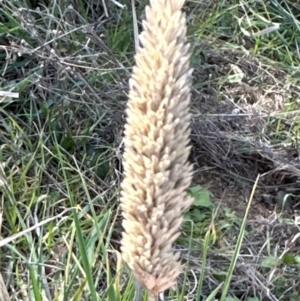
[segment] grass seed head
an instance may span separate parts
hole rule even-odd
[[[179,254],[173,251],[172,245],[179,235],[179,229],[182,222],[182,213],[192,202],[191,198],[187,197],[185,191],[191,182],[192,174],[192,167],[188,160],[190,149],[189,143],[190,127],[190,115],[189,111],[190,95],[191,69],[189,65],[189,46],[186,40],[186,22],[185,17],[181,10],[184,0],[154,0],[146,9],[146,19],[143,23],[143,31],[140,36],[141,45],[135,57],[136,63],[130,81],[130,89],[127,110],[127,122],[125,126],[124,179],[122,185],[121,203],[124,217],[123,224],[124,230],[122,242],[122,249],[123,257],[139,281],[152,294],[157,294],[172,286],[180,271]]]

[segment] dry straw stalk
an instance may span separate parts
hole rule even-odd
[[[136,63],[130,81],[130,88],[124,138],[125,150],[123,159],[124,167],[124,179],[122,185],[121,204],[124,218],[123,223],[124,231],[122,241],[122,249],[123,257],[138,280],[149,291],[150,296],[154,296],[174,285],[176,279],[180,271],[179,253],[175,253],[172,246],[180,233],[180,226],[183,220],[182,213],[191,203],[192,199],[186,196],[185,190],[190,185],[192,176],[192,167],[188,160],[190,149],[189,143],[190,125],[190,115],[189,111],[190,97],[190,86],[192,70],[189,65],[189,46],[186,39],[186,24],[185,15],[180,11],[185,0],[152,0],[146,10],[146,19],[143,23],[143,31],[140,36],[141,45],[135,57]]]

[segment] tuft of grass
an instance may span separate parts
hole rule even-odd
[[[118,126],[120,120],[115,113],[123,107],[121,99],[125,99],[120,83],[126,79],[128,60],[119,61],[112,53],[100,37],[105,28],[94,28],[98,15],[91,15],[92,6],[97,4],[80,1],[72,8],[66,1],[52,6],[39,5],[39,11],[31,2],[17,3],[7,2],[3,8],[0,33],[2,45],[7,51],[1,51],[1,72],[4,76],[0,90],[19,92],[19,99],[5,98],[1,100],[0,140],[1,182],[3,221],[1,232],[1,269],[12,300],[27,298],[31,300],[78,300],[92,296],[93,300],[99,300],[112,292],[112,285],[116,283],[116,271],[113,263],[116,259],[115,253],[108,252],[112,247],[110,240],[120,226],[114,225],[117,212],[116,197],[118,190],[119,164],[118,135],[122,134]],[[110,269],[111,277],[106,285],[103,277]],[[61,215],[66,209],[74,211],[66,216],[62,219]],[[4,240],[11,237],[16,237],[11,241]],[[93,29],[87,37],[88,28]],[[103,297],[98,296],[102,290]]]
[[[0,91],[19,92],[19,99],[0,95],[0,273],[11,300],[133,300],[134,296],[147,300],[120,259],[119,246],[121,228],[118,201],[119,185],[122,175],[122,133],[128,81],[133,63],[134,51],[134,30],[131,3],[97,0],[53,1],[4,1],[0,2]],[[258,149],[261,155],[271,145],[269,160],[282,153],[288,158],[289,153],[297,154],[299,126],[299,5],[293,1],[200,1],[188,0],[185,6],[188,22],[188,33],[192,48],[192,66],[195,70],[193,88],[194,102],[193,111],[195,124],[206,119],[205,112],[212,115],[209,126],[218,125],[217,106],[228,102],[245,110],[252,105],[263,112],[263,116],[255,126],[256,132],[247,132],[239,142],[258,140],[264,147]],[[224,300],[298,300],[299,275],[298,224],[290,217],[272,212],[265,216],[251,214],[247,220],[237,217],[235,204],[229,203],[229,192],[240,182],[254,183],[255,179],[237,173],[242,170],[255,170],[261,159],[249,166],[255,147],[235,144],[239,137],[233,135],[234,131],[230,130],[230,148],[218,138],[215,149],[211,143],[213,137],[207,133],[202,135],[209,146],[205,151],[195,142],[192,160],[195,164],[195,182],[188,192],[194,193],[195,203],[187,213],[182,229],[183,233],[175,246],[183,251],[184,272],[179,279],[177,289],[166,293],[165,300],[213,300],[222,296]],[[262,181],[264,187],[281,185],[282,176],[291,176],[286,185],[297,183],[297,178],[289,170],[276,176],[272,183],[263,176]],[[134,6],[138,21],[135,25],[139,30],[147,1],[138,1]],[[220,184],[229,183],[230,189],[221,197],[211,182]],[[225,133],[230,120],[221,119],[221,126],[213,132]],[[277,23],[280,28],[265,33]],[[214,103],[208,109],[198,105]],[[232,158],[228,150],[238,150]],[[264,173],[270,171],[263,160]],[[198,139],[197,131],[193,131],[193,139]],[[226,205],[217,203],[222,197]],[[213,174],[206,178],[206,169]],[[227,109],[222,108],[221,113],[228,114]],[[298,170],[295,156],[293,166]],[[238,160],[246,154],[246,161]],[[259,186],[256,194],[263,192]]]

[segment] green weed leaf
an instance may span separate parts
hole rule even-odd
[[[209,208],[213,208],[214,206],[212,202],[211,201],[211,196],[213,196],[211,192],[209,190],[205,189],[199,185],[195,185],[197,186],[190,187],[188,190],[188,193],[194,198],[194,202],[193,205],[196,206],[204,207]]]
[[[276,266],[278,263],[278,258],[275,256],[270,256],[268,257],[262,261],[262,265],[263,267],[267,267],[271,268]]]
[[[297,264],[296,263],[295,257],[292,254],[288,253],[286,253],[283,257],[283,263],[289,265]]]

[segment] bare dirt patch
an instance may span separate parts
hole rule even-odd
[[[297,118],[294,111],[289,112],[286,107],[299,93],[298,87],[292,85],[284,71],[268,66],[240,51],[219,51],[208,49],[205,63],[195,71],[195,81],[205,83],[209,81],[209,85],[193,92],[193,109],[192,138],[194,149],[193,157],[198,173],[204,177],[203,172],[209,171],[208,177],[214,179],[215,185],[226,186],[227,194],[237,190],[238,199],[242,198],[244,201],[238,201],[239,204],[244,202],[245,198],[249,197],[252,186],[258,174],[262,175],[258,187],[259,193],[274,196],[273,203],[279,190],[293,194],[294,200],[291,204],[291,208],[298,203],[300,164],[300,160],[297,143],[293,139],[293,123]],[[228,202],[236,208],[235,196]],[[260,203],[261,197],[256,197],[256,201]],[[258,205],[255,210],[260,210]]]
[[[293,261],[298,251],[300,241],[299,236],[299,226],[297,225],[300,189],[300,159],[294,126],[298,119],[296,109],[290,110],[290,106],[300,94],[295,80],[292,75],[261,60],[251,57],[243,50],[214,50],[208,45],[203,45],[205,53],[200,64],[195,70],[195,88],[193,92],[193,104],[192,137],[193,149],[191,157],[195,165],[194,183],[207,187],[213,193],[213,202],[217,204],[221,203],[230,209],[238,218],[243,219],[256,177],[261,175],[247,219],[247,231],[236,266],[231,285],[231,291],[242,300],[246,300],[248,296],[254,295],[259,296],[259,300],[277,300],[280,295],[291,296],[291,301],[297,294],[291,283],[295,281],[295,272],[298,268]],[[215,287],[216,277],[226,273],[231,260],[238,233],[237,228],[235,233],[226,233],[217,247],[210,253],[206,271],[207,275],[206,288],[208,293]]]

